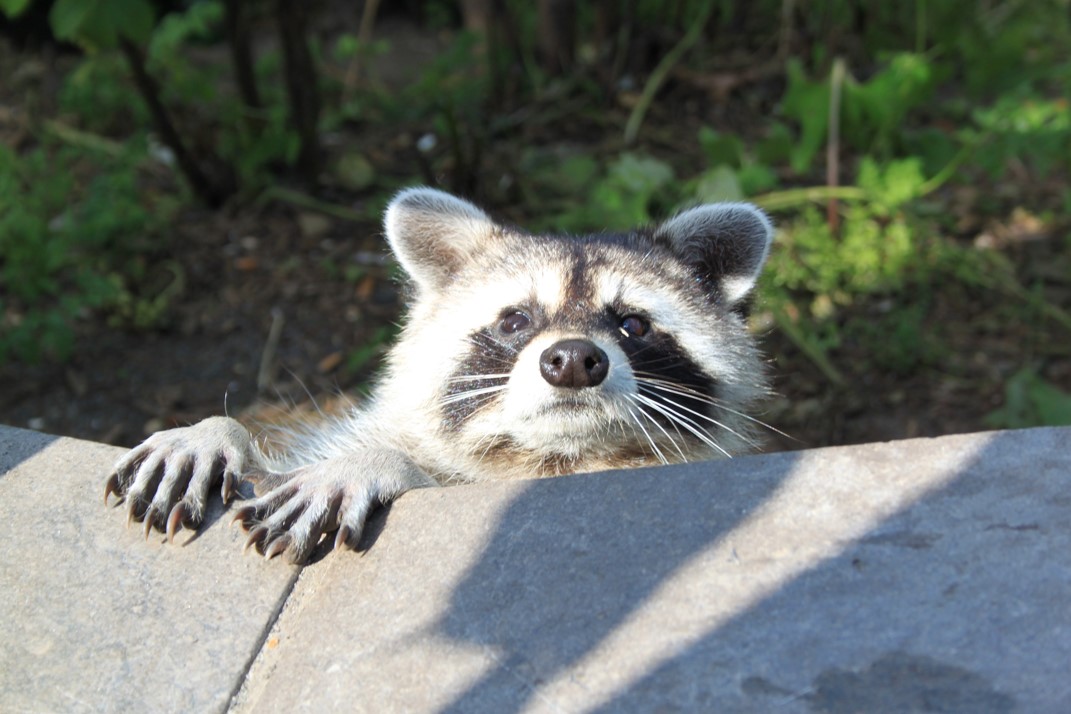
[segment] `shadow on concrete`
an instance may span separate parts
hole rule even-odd
[[[0,479],[17,466],[45,449],[60,437],[33,431],[0,425],[0,470]]]
[[[939,485],[828,557],[814,562],[742,611],[706,632],[686,632],[682,646],[630,679],[614,685],[597,711],[769,711],[790,703],[820,712],[980,711],[1047,710],[1054,704],[1071,704],[1071,686],[1064,670],[1071,657],[1071,611],[1065,602],[1071,575],[1071,480],[1060,442],[1066,430],[999,433]],[[496,652],[500,662],[444,709],[451,712],[520,711],[539,702],[541,686],[567,674],[609,638],[687,561],[735,528],[789,477],[800,455],[786,454],[669,476],[675,483],[654,485],[652,473],[624,472],[617,478],[578,479],[564,488],[527,489],[507,510],[480,561],[460,583],[438,628],[442,635]],[[1016,700],[1008,691],[1028,692],[1033,701]]]
[[[481,559],[458,586],[440,626],[441,634],[504,653],[505,659],[444,710],[453,712],[510,711],[522,709],[538,684],[550,680],[591,651],[642,604],[681,564],[731,531],[773,491],[791,471],[797,455],[785,453],[760,460],[744,459],[729,463],[669,472],[650,468],[594,478],[579,476],[541,482],[522,493],[504,514]],[[494,613],[477,620],[468,613]]]

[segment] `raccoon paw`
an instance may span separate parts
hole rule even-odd
[[[106,481],[104,499],[107,504],[109,495],[114,494],[127,503],[128,521],[143,521],[146,539],[153,527],[165,531],[170,542],[181,527],[196,528],[203,521],[208,493],[213,486],[221,483],[221,494],[225,503],[231,501],[250,453],[252,439],[246,429],[233,419],[213,416],[192,426],[157,432],[118,461]]]
[[[304,562],[324,534],[335,531],[334,548],[356,549],[368,516],[375,507],[389,502],[407,490],[438,485],[402,455],[395,452],[375,450],[352,456],[320,462],[286,474],[248,474],[247,478],[253,482],[259,497],[237,509],[234,519],[248,534],[247,549],[251,546],[269,559],[285,552],[292,563]]]

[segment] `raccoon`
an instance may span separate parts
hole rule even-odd
[[[764,364],[745,324],[745,305],[772,243],[772,225],[759,209],[741,202],[706,205],[684,211],[660,225],[620,234],[534,235],[495,222],[473,204],[431,188],[413,188],[398,193],[386,211],[384,233],[410,284],[408,319],[386,361],[385,372],[371,398],[348,414],[292,433],[284,450],[264,449],[235,419],[219,417],[155,434],[122,458],[108,477],[104,494],[126,499],[129,518],[164,531],[170,541],[180,528],[200,526],[209,490],[220,485],[224,501],[230,501],[239,481],[252,481],[258,494],[238,508],[234,517],[249,533],[247,543],[269,558],[285,552],[292,561],[303,561],[325,533],[336,531],[335,548],[355,548],[370,510],[410,489],[497,479],[539,477],[726,457],[755,447],[755,420],[747,414],[767,390]]]

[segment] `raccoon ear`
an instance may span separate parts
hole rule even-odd
[[[403,268],[422,290],[437,290],[492,236],[495,224],[484,212],[470,203],[439,190],[419,187],[404,190],[395,196],[387,208],[384,221],[386,236],[392,250]]]
[[[679,256],[702,276],[717,286],[729,304],[736,303],[750,292],[755,283],[768,254],[773,235],[773,227],[766,215],[754,205],[743,203],[722,203],[705,205],[690,209],[668,220],[655,230],[655,236],[669,241]]]

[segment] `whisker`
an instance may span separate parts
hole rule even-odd
[[[658,459],[664,464],[669,464],[669,462],[666,458],[635,413],[631,408],[626,407],[626,409],[633,419],[634,424],[641,430],[649,445],[650,445]]]
[[[673,393],[683,396],[687,396],[706,403],[728,413],[739,417],[794,441],[794,437],[767,423],[753,416],[727,406],[723,401],[682,384],[649,376],[648,373],[634,372],[638,383],[648,385],[653,388],[660,389],[668,393]]]
[[[445,405],[477,396],[479,396],[503,390],[506,388],[507,384],[503,384],[469,390],[447,396],[440,400],[440,404]]]
[[[708,421],[714,425],[732,434],[751,446],[756,448],[757,444],[752,440],[739,433],[727,425],[707,415],[689,408],[677,402],[673,402],[674,406],[687,412],[695,416]],[[650,390],[655,389],[647,385],[640,384],[640,388]],[[647,395],[654,396],[651,391],[647,391]]]
[[[660,423],[645,412],[644,412],[641,406],[640,411],[640,415],[644,417],[660,430],[679,455],[682,463],[689,461],[676,441]],[[635,396],[629,395],[628,397],[631,402],[637,403]],[[677,430],[678,436],[681,436],[675,425],[671,420],[675,430]],[[629,413],[632,414],[632,410],[628,409]],[[642,430],[642,425],[639,426]],[[647,435],[646,429],[644,432]]]
[[[499,374],[489,374],[467,375],[456,376],[449,378],[448,382],[458,382],[475,381],[495,379],[508,379],[511,375],[508,373],[503,373]]]
[[[480,333],[476,335],[471,335],[467,337],[467,341],[478,347],[482,347],[487,343],[501,348],[509,354],[518,354],[519,350],[514,346],[500,341],[485,333]]]
[[[729,458],[733,457],[726,449],[715,442],[709,433],[705,432],[700,426],[684,416],[676,412],[667,406],[645,396],[639,394],[635,396],[645,405],[657,411],[667,417],[671,422],[675,421],[707,445]]]

